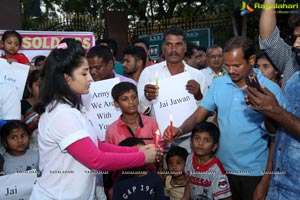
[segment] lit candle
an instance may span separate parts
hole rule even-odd
[[[170,130],[169,128],[170,132],[170,139],[172,143],[173,141],[173,134],[174,136],[173,127],[173,121],[171,113],[170,115]]]
[[[160,136],[160,132],[158,129],[155,133],[155,139],[154,137],[155,147],[158,148],[159,147],[159,143],[158,145]]]
[[[158,71],[156,71],[155,74],[156,88],[158,88]]]

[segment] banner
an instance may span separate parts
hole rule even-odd
[[[186,90],[186,86],[187,82],[191,79],[189,74],[186,72],[184,72],[159,81],[158,86],[159,84],[159,94],[157,99],[153,101],[153,106],[155,114],[155,117],[158,123],[161,133],[170,125],[170,114],[172,117],[174,126],[177,127],[181,125],[197,108],[196,100],[193,95]]]
[[[34,184],[37,178],[37,175],[36,171],[26,171],[26,172],[10,174],[8,175],[0,176],[0,199],[3,200],[28,200],[31,194],[33,187]]]
[[[105,135],[107,127],[113,122],[118,119],[121,114],[122,114],[120,109],[118,109],[114,106],[114,102],[111,93],[113,86],[120,82],[119,77],[95,82],[91,83],[89,94],[85,95],[82,95],[83,104],[87,112],[87,117],[92,123],[94,128],[100,137],[101,141],[105,141]]]
[[[6,59],[1,59],[0,57],[0,78],[4,80],[4,82],[8,82],[9,83],[17,88],[20,99],[21,101],[26,83],[27,78],[29,71],[29,66],[27,65],[21,64],[16,62],[12,62],[11,64],[8,63]]]
[[[30,61],[35,57],[39,55],[43,55],[47,56],[53,48],[55,48],[63,38],[74,38],[82,43],[83,49],[84,47],[87,51],[88,50],[93,47],[95,43],[95,39],[93,33],[91,32],[71,32],[43,31],[29,31],[17,30],[17,32],[21,34],[22,38],[22,43],[21,50],[18,52],[26,55]],[[2,36],[5,31],[6,30],[0,30],[0,38],[2,38]],[[3,54],[3,50],[1,50],[0,52],[1,56]]]

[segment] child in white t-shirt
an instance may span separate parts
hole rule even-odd
[[[220,133],[218,127],[214,124],[210,122],[203,122],[203,123],[195,125],[192,131],[191,140],[191,148],[193,149],[193,153],[189,155],[186,161],[185,170],[188,179],[184,195],[184,200],[195,199],[220,199],[231,200],[231,192],[227,176],[223,167],[219,159],[214,156],[215,152],[217,151]]]
[[[38,169],[39,157],[38,152],[29,149],[30,133],[28,128],[26,124],[19,120],[11,120],[4,125],[1,130],[1,144],[5,147],[6,151],[3,155],[4,160],[4,164],[3,169],[4,174],[10,174],[18,172],[19,173],[24,172],[29,170]]]

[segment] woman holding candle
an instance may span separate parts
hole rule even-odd
[[[96,177],[92,170],[115,170],[141,166],[147,163],[154,162],[156,158],[159,154],[153,145],[148,145],[141,147],[120,147],[108,144],[102,143],[88,121],[81,103],[81,95],[89,93],[89,87],[92,80],[84,50],[80,43],[72,39],[67,39],[56,48],[52,50],[45,63],[45,66],[42,71],[41,84],[39,96],[34,108],[40,116],[39,125],[39,139],[40,167],[42,174],[37,180],[30,198],[31,200],[38,199],[84,199],[89,200],[94,199],[95,182]]]

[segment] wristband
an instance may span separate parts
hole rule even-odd
[[[276,132],[275,134],[270,134],[272,133],[267,132],[267,135],[271,137],[272,138],[274,138],[276,136]]]

